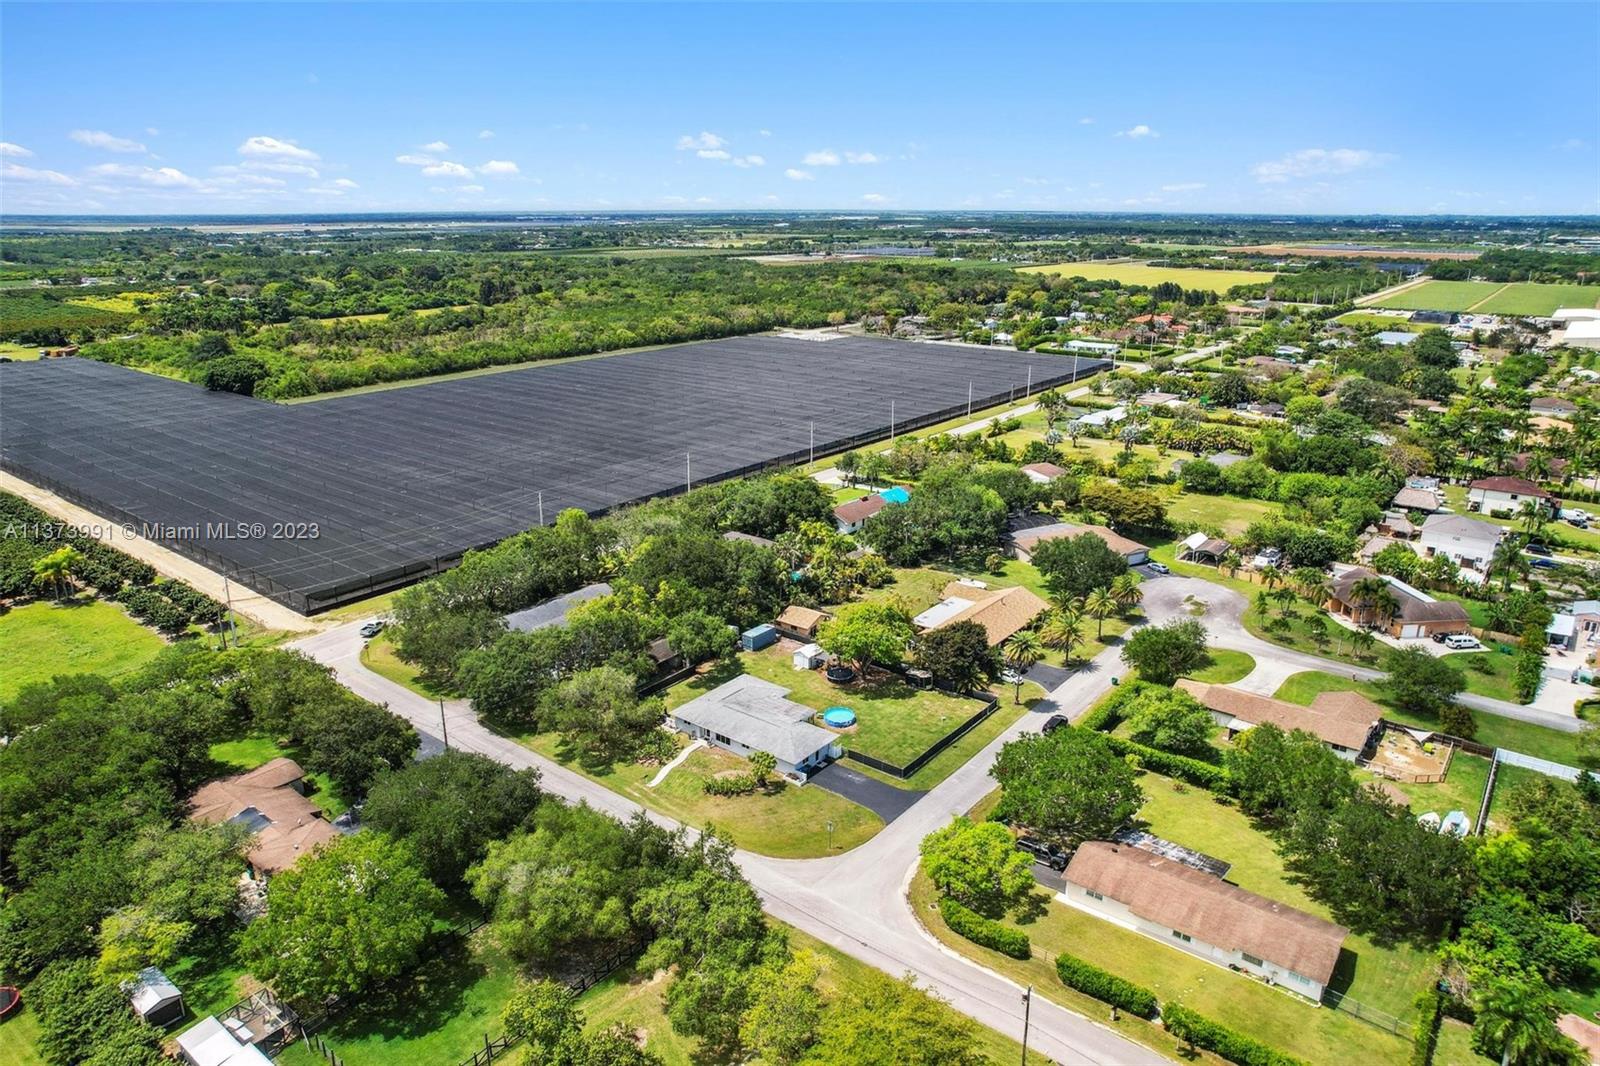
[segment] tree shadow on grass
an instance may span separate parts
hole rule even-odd
[[[489,974],[489,967],[464,943],[458,942],[432,958],[407,977],[387,984],[360,999],[353,1007],[333,1022],[324,1033],[332,1043],[376,1037],[385,1041],[416,1039],[444,1027],[460,1014],[468,991]]]

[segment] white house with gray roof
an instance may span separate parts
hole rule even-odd
[[[814,771],[842,754],[837,734],[811,723],[817,711],[788,699],[788,690],[772,682],[747,674],[735,678],[671,711],[673,727],[690,736],[742,756],[765,750],[775,756],[778,773],[801,784],[809,771]]]
[[[544,602],[504,616],[510,630],[529,632],[555,625],[563,624],[569,611],[584,602],[612,594],[613,588],[608,583],[601,582],[591,584]]]
[[[1422,526],[1419,538],[1412,543],[1420,555],[1429,559],[1442,554],[1467,572],[1463,576],[1469,580],[1481,582],[1496,548],[1506,534],[1506,529],[1495,524],[1453,513],[1436,513],[1428,516]]]

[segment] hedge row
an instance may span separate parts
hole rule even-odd
[[[1069,954],[1063,953],[1056,958],[1056,970],[1062,982],[1071,988],[1144,1018],[1153,1018],[1157,1012],[1158,1002],[1155,993]]]
[[[1416,1003],[1419,1014],[1416,1024],[1413,1046],[1410,1057],[1410,1066],[1431,1066],[1437,1043],[1438,1035],[1444,1011],[1444,996],[1436,989],[1430,987],[1418,996]]]
[[[756,780],[752,774],[743,773],[726,777],[715,777],[706,779],[703,783],[703,793],[713,796],[738,796],[753,793],[756,788]]]
[[[1307,1066],[1304,1062],[1241,1034],[1175,1002],[1167,1002],[1161,1009],[1163,1025],[1169,1033],[1189,1045],[1211,1051],[1228,1061],[1245,1066]]]
[[[1144,767],[1214,792],[1228,792],[1230,785],[1230,778],[1225,768],[1201,760],[1165,751],[1110,734],[1123,719],[1122,708],[1142,691],[1147,682],[1131,682],[1120,686],[1079,720],[1078,727],[1100,732],[1113,750],[1123,755],[1132,754],[1137,756]]]
[[[1025,960],[1031,958],[1031,943],[1025,934],[978,914],[953,899],[941,898],[938,907],[946,925],[954,932],[968,940],[1016,959]]]

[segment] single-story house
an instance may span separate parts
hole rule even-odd
[[[1230,319],[1232,324],[1236,324],[1238,319],[1259,319],[1265,316],[1266,307],[1246,305],[1226,305],[1225,310]]]
[[[821,625],[831,617],[827,612],[791,603],[775,619],[773,624],[780,633],[795,639],[809,641],[817,635]]]
[[[1015,531],[1012,535],[1013,553],[1020,561],[1029,562],[1038,545],[1048,541],[1079,536],[1088,533],[1100,538],[1114,551],[1123,556],[1130,566],[1141,565],[1149,560],[1149,547],[1119,534],[1103,526],[1066,523],[1053,523]]]
[[[761,750],[773,754],[779,774],[802,784],[809,773],[842,754],[836,734],[811,723],[817,711],[788,699],[788,689],[749,674],[735,678],[671,711],[673,727],[686,734],[744,757]]]
[[[964,621],[972,621],[984,627],[991,647],[997,646],[1028,626],[1049,609],[1048,603],[1031,591],[1021,586],[999,589],[990,589],[976,583],[957,581],[946,586],[941,601],[913,618],[913,624],[921,631],[933,630]]]
[[[1407,346],[1415,342],[1420,334],[1407,331],[1381,331],[1376,334],[1376,338],[1381,347],[1400,347]]]
[[[1121,351],[1121,345],[1110,342],[1076,339],[1069,339],[1063,346],[1068,352],[1079,354],[1086,354],[1101,357],[1109,357],[1114,356]]]
[[[722,534],[724,540],[748,543],[762,548],[771,549],[776,547],[774,540],[738,531],[727,531]]]
[[[613,588],[608,583],[599,582],[590,584],[576,590],[505,616],[508,628],[522,632],[528,632],[564,623],[569,612],[578,605],[591,600],[612,594]]]
[[[1533,452],[1524,451],[1513,454],[1506,459],[1506,466],[1517,474],[1525,475],[1533,458]],[[1564,475],[1570,464],[1567,459],[1553,456],[1547,456],[1548,468],[1548,476],[1552,478],[1560,478]]]
[[[134,1012],[146,1023],[159,1028],[165,1028],[182,1020],[186,1012],[182,994],[178,987],[158,968],[152,966],[141,969],[134,978],[122,987],[128,992]]]
[[[1063,875],[1064,887],[1058,900],[1216,964],[1240,969],[1318,1001],[1334,975],[1347,928],[1243,889],[1210,874],[1136,847],[1093,841],[1079,846]]]
[[[226,1023],[213,1016],[208,1016],[176,1038],[180,1059],[189,1066],[271,1066],[272,1060],[251,1042],[248,1028],[242,1023],[231,1020]]]
[[[1467,633],[1470,628],[1470,618],[1461,603],[1436,599],[1393,577],[1382,576],[1397,604],[1397,609],[1387,619],[1386,631],[1394,638],[1418,638],[1440,633]],[[1357,582],[1377,576],[1374,571],[1360,567],[1352,567],[1333,579],[1327,610],[1345,616],[1358,625],[1378,625],[1381,616],[1369,605],[1361,602],[1354,590]]]
[[[1107,409],[1094,411],[1079,417],[1075,420],[1080,426],[1092,428],[1100,428],[1116,424],[1124,420],[1127,416],[1127,408],[1122,405],[1117,405]]]
[[[1436,513],[1428,516],[1423,524],[1415,546],[1424,559],[1443,554],[1461,567],[1481,573],[1486,570],[1497,546],[1506,535],[1506,529],[1495,524],[1452,513]]]
[[[1441,509],[1443,505],[1442,495],[1435,489],[1431,490],[1419,488],[1403,487],[1395,495],[1391,502],[1393,508],[1404,511],[1418,511],[1431,514]]]
[[[836,519],[837,531],[841,534],[849,535],[859,532],[866,520],[881,511],[889,503],[881,495],[871,494],[836,506],[833,512]]]
[[[1180,542],[1178,558],[1183,560],[1218,564],[1232,549],[1231,543],[1223,539],[1211,537],[1204,533],[1196,531]]]
[[[1516,513],[1525,502],[1532,501],[1538,506],[1548,509],[1560,506],[1552,495],[1534,482],[1520,477],[1504,476],[1495,476],[1474,481],[1469,484],[1468,498],[1469,510],[1491,514],[1498,511]]]
[[[254,834],[246,855],[252,877],[266,879],[293,866],[299,858],[340,835],[339,830],[322,818],[322,811],[304,795],[304,771],[294,760],[282,756],[247,772],[208,783],[197,790],[190,802],[190,819],[209,824],[230,822],[242,824]]]
[[[1563,397],[1552,395],[1545,395],[1534,398],[1529,405],[1529,411],[1536,415],[1543,415],[1557,417],[1565,417],[1575,414],[1578,410],[1578,405]]]
[[[1069,472],[1065,469],[1053,463],[1045,462],[1024,465],[1021,469],[1030,481],[1040,484],[1046,484],[1060,477],[1066,476]]]
[[[1341,758],[1354,761],[1368,745],[1379,727],[1382,711],[1377,704],[1357,692],[1325,692],[1319,694],[1308,707],[1222,685],[1181,679],[1173,686],[1188,693],[1211,712],[1213,719],[1228,732],[1230,738],[1255,726],[1270,723],[1286,731],[1303,730],[1314,735]]]
[[[1183,399],[1180,395],[1161,391],[1149,391],[1140,395],[1136,402],[1142,406],[1153,407],[1161,406],[1166,407],[1178,406],[1183,403]]]
[[[1376,531],[1381,534],[1395,538],[1409,541],[1417,535],[1419,527],[1412,523],[1404,511],[1389,511],[1382,516],[1376,525]]]
[[[1363,564],[1370,564],[1376,555],[1390,546],[1399,545],[1407,547],[1413,547],[1409,542],[1380,534],[1373,527],[1369,527],[1369,535],[1359,545],[1356,552],[1356,559]]]
[[[1240,410],[1247,413],[1261,416],[1279,418],[1283,417],[1286,409],[1284,405],[1270,401],[1254,402],[1241,405]]]

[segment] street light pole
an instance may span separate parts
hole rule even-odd
[[[814,420],[810,422],[810,463],[814,465],[815,459],[815,424]]]
[[[1022,998],[1025,1006],[1024,1027],[1022,1042],[1022,1066],[1027,1066],[1027,1045],[1031,1012],[1032,987],[1030,983]]]

